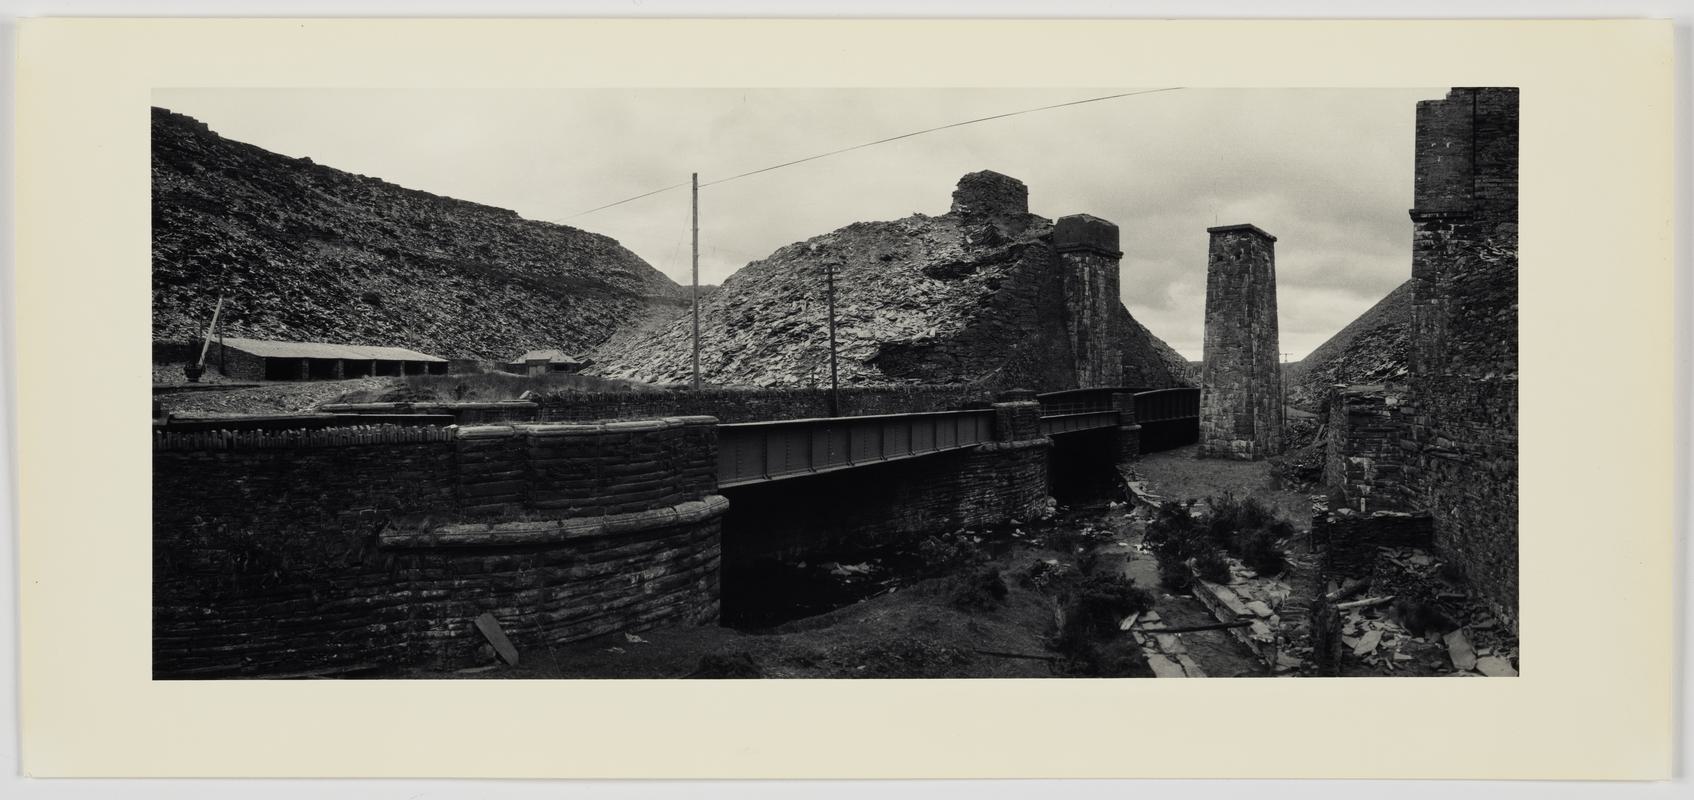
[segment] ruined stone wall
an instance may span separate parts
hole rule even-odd
[[[719,521],[728,503],[715,492],[716,431],[710,419],[673,419],[629,423],[471,428],[384,428],[270,432],[156,433],[153,482],[154,668],[155,677],[274,676],[293,672],[464,666],[488,660],[472,621],[484,612],[492,613],[521,652],[543,649],[548,644],[667,623],[716,621],[718,605]]]
[[[1397,548],[1402,547],[1430,548],[1432,542],[1432,520],[1427,514],[1398,511],[1377,511],[1362,513],[1348,509],[1336,509],[1314,516],[1312,528],[1312,541],[1323,548],[1321,566],[1325,580],[1346,577],[1366,577],[1371,575],[1381,547]]]
[[[1434,515],[1436,543],[1453,562],[1463,567],[1472,585],[1502,618],[1516,625],[1518,584],[1517,565],[1517,90],[1508,88],[1453,89],[1445,99],[1418,104],[1411,329],[1410,419],[1407,438],[1418,448],[1409,488],[1417,504]]]
[[[1003,220],[1018,220],[1029,213],[1027,186],[1020,180],[994,171],[985,170],[966,174],[960,178],[952,195],[950,213]]]
[[[1341,491],[1346,507],[1360,512],[1408,510],[1414,505],[1406,483],[1408,466],[1414,459],[1415,445],[1407,439],[1410,417],[1401,386],[1362,385],[1338,388],[1326,402],[1324,484]]]
[[[1251,225],[1232,225],[1207,229],[1210,234],[1202,384],[1200,456],[1252,460],[1281,452],[1282,418],[1274,250],[1275,237]]]

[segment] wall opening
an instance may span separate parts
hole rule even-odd
[[[318,380],[332,379],[336,377],[337,359],[307,359],[309,374],[309,379]]]
[[[268,380],[285,381],[301,380],[305,377],[301,373],[299,361],[296,359],[264,358],[264,378]]]

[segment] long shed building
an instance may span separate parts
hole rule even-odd
[[[444,358],[396,347],[277,341],[225,337],[220,343],[215,342],[209,361],[229,377],[247,380],[311,380],[448,373],[448,361]]]

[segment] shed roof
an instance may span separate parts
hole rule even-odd
[[[583,364],[587,363],[585,359],[571,355],[557,349],[530,350],[507,363],[516,364],[521,364],[537,360],[544,360],[550,363]]]
[[[445,362],[446,359],[399,347],[370,346],[306,342],[292,342],[236,338],[223,339],[224,346],[264,358],[308,358],[325,359]]]

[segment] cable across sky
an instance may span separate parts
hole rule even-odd
[[[1185,87],[1167,87],[1119,93],[1002,113],[948,124],[866,142],[789,161],[714,180],[701,182],[699,187],[704,188],[812,161],[913,137],[974,124],[1044,111],[1134,96],[1180,90]],[[690,182],[684,181],[582,211],[553,221],[558,223],[669,191],[689,186]]]

